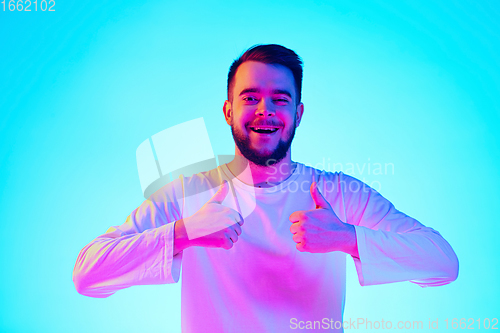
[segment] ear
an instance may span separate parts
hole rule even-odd
[[[296,122],[296,126],[297,128],[300,124],[302,116],[304,111],[304,107],[303,103],[299,103],[299,104],[296,109],[296,116],[297,120]]]
[[[223,107],[223,111],[226,122],[229,125],[231,125],[232,111],[232,109],[231,102],[227,100],[224,103]]]

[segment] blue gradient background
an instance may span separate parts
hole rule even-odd
[[[56,2],[55,12],[0,12],[0,208],[2,231],[0,246],[0,332],[180,332],[180,285],[140,286],[121,291],[107,299],[94,299],[78,295],[72,283],[72,267],[81,248],[113,225],[119,225],[143,201],[135,160],[135,150],[144,139],[172,125],[203,116],[216,154],[234,153],[234,143],[222,113],[228,66],[245,48],[258,43],[279,43],[295,50],[304,60],[303,102],[306,110],[293,145],[293,159],[312,165],[344,164],[394,163],[394,174],[376,175],[355,171],[352,175],[367,182],[380,181],[380,191],[399,209],[441,232],[454,248],[461,262],[458,281],[443,287],[423,289],[408,282],[360,288],[352,260],[348,258],[348,279],[345,319],[361,317],[370,320],[422,320],[427,328],[429,319],[440,319],[440,331],[444,331],[444,319],[499,317],[499,253],[498,238],[500,111],[500,5],[496,0],[482,1],[385,1],[322,1],[180,2],[158,1]]]

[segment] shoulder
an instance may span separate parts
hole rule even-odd
[[[360,180],[341,171],[328,171],[319,169],[299,163],[298,164],[299,171],[303,177],[309,176],[311,180],[317,182],[319,187],[324,193],[340,191],[346,193],[356,193],[360,191],[376,191]]]
[[[178,179],[181,182],[184,193],[187,196],[198,193],[217,189],[221,183],[221,172],[220,166],[207,171],[197,173],[187,177],[180,175]]]
[[[297,163],[297,172],[299,172],[301,177],[309,177],[313,181],[317,182],[319,184],[329,182],[338,182],[345,175],[341,172],[335,171],[327,171],[312,167],[301,163]]]
[[[153,184],[154,192],[150,190],[150,194],[146,199],[155,202],[168,202],[177,201],[181,198],[194,194],[216,188],[220,185],[219,174],[216,168],[203,172],[201,172],[187,176],[181,174],[176,178],[170,181],[170,178],[163,177],[163,179],[159,179]]]

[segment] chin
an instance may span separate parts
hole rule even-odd
[[[252,147],[252,148],[249,149],[255,154],[253,155],[259,156],[263,158],[267,157],[271,157],[276,150],[277,147],[276,146],[272,148],[274,149],[264,148],[260,148],[260,149]]]
[[[290,148],[295,132],[295,128],[291,131],[287,140],[280,139],[278,143],[274,145],[273,149],[269,149],[268,147],[257,149],[250,143],[250,138],[242,134],[232,126],[231,127],[232,135],[241,154],[252,163],[261,166],[269,167],[278,163],[286,157]]]

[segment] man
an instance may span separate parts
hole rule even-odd
[[[123,225],[112,228],[86,246],[80,253],[75,266],[73,279],[79,293],[94,297],[106,297],[121,289],[134,285],[173,283],[179,280],[181,262],[183,267],[182,302],[182,332],[282,332],[296,329],[298,321],[322,322],[323,327],[311,327],[321,331],[326,322],[341,323],[344,306],[346,253],[353,257],[361,286],[409,280],[422,286],[439,286],[455,280],[458,273],[458,261],[451,247],[438,233],[395,209],[393,205],[378,193],[357,180],[344,174],[323,172],[292,161],[290,146],[304,111],[301,99],[302,65],[300,58],[292,51],[277,44],[253,46],[232,64],[228,77],[228,97],[223,108],[226,122],[230,125],[235,143],[235,159],[215,169],[186,178],[182,177],[163,187],[131,214]]]

